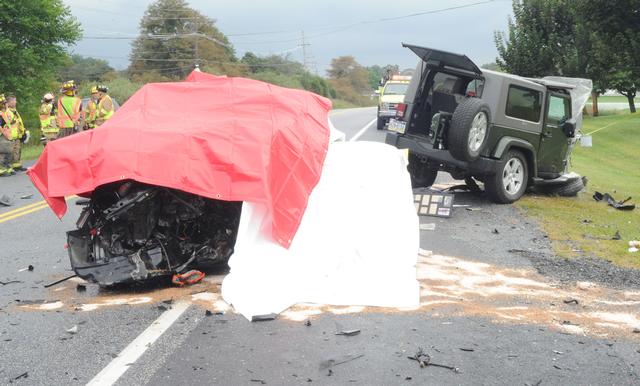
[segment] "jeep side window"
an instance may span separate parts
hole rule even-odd
[[[571,114],[571,106],[569,98],[564,98],[553,95],[551,95],[549,101],[548,122],[552,124],[560,124],[564,120],[569,118]]]
[[[484,80],[480,79],[473,79],[473,80],[469,82],[466,89],[465,96],[476,97],[480,98],[482,95],[482,93],[484,85]]]
[[[542,96],[541,92],[517,86],[511,85],[510,84],[508,93],[505,114],[510,117],[533,122],[539,122],[541,107],[541,100]]]

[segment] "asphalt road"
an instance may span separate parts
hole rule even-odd
[[[455,203],[459,205],[450,219],[421,218],[422,224],[432,224],[433,230],[421,231],[421,247],[434,253],[424,259],[429,277],[423,284],[423,306],[414,311],[343,309],[283,315],[275,321],[252,323],[231,312],[206,316],[204,310],[219,307],[202,301],[182,307],[184,301],[216,286],[224,272],[209,272],[207,284],[180,290],[163,287],[124,288],[107,291],[88,284],[82,293],[74,280],[46,289],[42,285],[72,274],[65,248],[65,231],[72,229],[79,212],[71,197],[68,214],[60,221],[38,201],[42,200],[24,174],[0,180],[0,191],[16,201],[13,207],[0,207],[0,265],[0,328],[0,383],[28,385],[85,384],[102,375],[103,383],[167,385],[186,384],[317,384],[550,385],[640,385],[637,369],[640,365],[639,335],[632,332],[633,321],[615,319],[639,314],[637,288],[615,291],[589,284],[559,283],[536,272],[536,256],[553,256],[549,244],[537,227],[513,207],[489,204],[483,196],[456,192]],[[351,139],[384,141],[384,133],[375,128],[375,108],[332,111],[332,122]],[[458,368],[458,372],[435,366],[422,367],[409,358],[421,347],[431,356],[432,362]],[[339,324],[345,329],[361,329],[361,333],[352,337],[334,335]],[[614,311],[609,304],[597,305],[601,299],[616,299]],[[445,174],[436,183],[452,183]]]

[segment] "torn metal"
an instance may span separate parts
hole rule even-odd
[[[183,273],[196,266],[226,263],[234,249],[241,210],[241,202],[231,202],[210,199],[177,190],[130,181],[101,185],[92,194],[90,200],[83,202],[84,207],[77,222],[78,229],[67,233],[71,266],[78,276],[88,281],[97,283],[103,286],[141,281],[157,277]]]

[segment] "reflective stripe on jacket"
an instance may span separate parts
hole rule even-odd
[[[19,138],[20,125],[15,113],[8,108],[6,110],[2,111],[1,115],[5,123],[5,128],[8,129],[9,135],[9,140],[15,140]],[[7,130],[2,130],[5,131]]]
[[[97,108],[96,123],[99,125],[103,123],[110,118],[114,113],[114,107],[112,99],[109,95],[105,95],[105,96],[101,98],[98,104]]]
[[[53,104],[51,103],[42,103],[39,110],[40,125],[42,133],[58,133],[59,131],[55,124],[54,116],[52,116]]]
[[[73,128],[75,124],[78,124],[81,114],[81,110],[82,102],[80,98],[73,96],[68,96],[64,95],[66,96],[62,96],[58,99],[57,118],[58,128]]]
[[[91,127],[95,126],[95,122],[97,117],[97,112],[98,106],[94,100],[90,99],[87,105],[87,111],[86,122],[89,127]]]

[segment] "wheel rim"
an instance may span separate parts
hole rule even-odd
[[[488,121],[486,113],[481,111],[477,113],[472,122],[471,127],[469,132],[468,143],[469,150],[474,153],[478,152],[485,139],[487,131]]]
[[[519,192],[524,182],[524,166],[522,162],[517,158],[510,158],[506,164],[503,170],[502,177],[503,185],[506,192],[511,195],[514,195]]]

